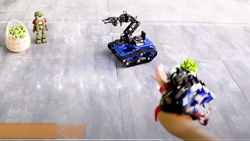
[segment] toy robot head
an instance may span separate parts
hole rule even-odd
[[[44,15],[42,11],[37,11],[36,13],[35,11],[34,17],[38,18],[42,18],[43,14]]]

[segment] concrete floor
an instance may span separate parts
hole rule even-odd
[[[158,104],[160,97],[157,84],[152,78],[156,67],[160,62],[169,68],[189,57],[197,61],[199,66],[198,75],[218,97],[210,104],[217,109],[212,114],[208,126],[204,128],[221,138],[234,140],[245,139],[250,139],[250,102],[250,70],[250,20],[249,16],[250,10],[250,0],[212,0],[208,1],[196,0],[136,0],[122,0],[118,1],[112,0],[62,0],[58,1],[52,0],[35,1],[29,0],[0,0],[0,114],[0,123],[25,123],[50,122],[63,125],[86,125],[86,139],[176,139],[164,130],[162,126],[154,121],[154,109]],[[120,33],[126,28],[126,24],[121,27],[114,27],[110,25],[105,25],[100,21],[110,16],[119,16],[123,10],[134,16],[138,16],[141,25],[135,34],[139,34],[141,30],[146,31],[147,35],[154,43],[158,51],[158,56],[150,63],[130,68],[123,68],[107,48],[107,43],[119,37]],[[23,21],[29,30],[33,42],[29,49],[21,53],[14,53],[7,51],[5,43],[5,31],[8,21],[15,18]],[[48,43],[39,45],[35,44],[35,36],[32,32],[33,13],[38,10],[42,10],[47,18],[49,30],[47,33]]]

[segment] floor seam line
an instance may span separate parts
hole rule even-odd
[[[118,75],[117,66],[117,62],[115,61],[116,70],[116,74],[117,78],[116,76],[117,80],[116,78],[117,84],[117,90],[119,98],[120,111],[121,115],[121,124],[122,134],[122,138],[124,138],[123,122],[122,106],[121,103],[121,95],[119,87]]]
[[[224,61],[222,61],[227,70],[234,81],[242,93],[245,98],[248,102],[249,104],[250,102],[243,91],[240,86],[237,82],[228,68]]]

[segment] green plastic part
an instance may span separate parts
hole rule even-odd
[[[42,38],[45,39],[46,39],[46,38],[45,34],[42,34]]]
[[[184,62],[180,64],[181,67],[191,72],[196,73],[198,69],[198,68],[197,64],[192,60],[194,59],[189,58],[188,59],[184,61]]]
[[[47,39],[42,39],[43,44],[44,43],[47,43]]]
[[[36,35],[36,39],[39,40],[41,39],[40,35]]]
[[[43,42],[39,39],[37,39],[36,42],[38,44],[42,43]]]

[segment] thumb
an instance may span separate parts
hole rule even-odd
[[[157,66],[156,71],[156,79],[160,86],[164,85],[164,84],[168,83],[166,74],[165,73],[164,69],[162,64],[161,63]]]

